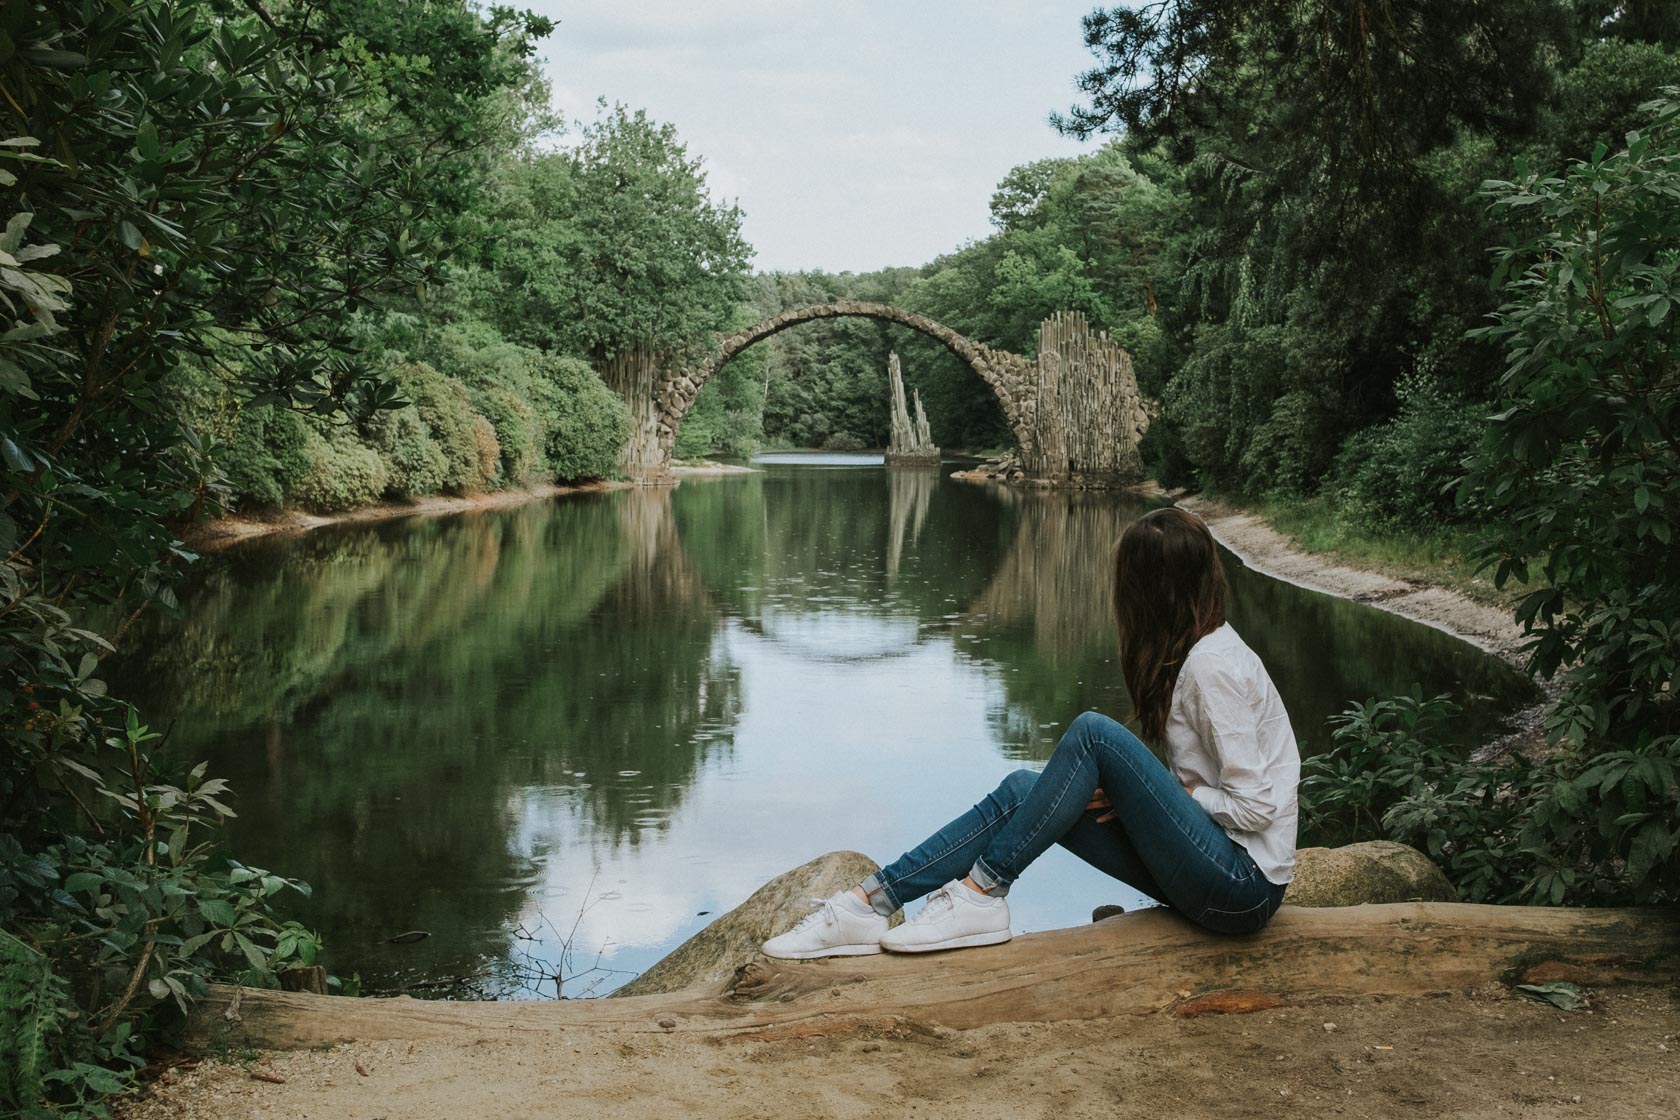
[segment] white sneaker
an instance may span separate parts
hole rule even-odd
[[[820,908],[803,919],[791,930],[766,941],[761,948],[766,956],[782,959],[809,959],[832,956],[868,955],[881,952],[880,938],[888,929],[888,920],[847,890],[826,899],[812,899]]]
[[[893,952],[922,952],[997,944],[1011,940],[1010,917],[1006,899],[977,893],[958,881],[952,881],[928,896],[926,905],[914,918],[887,932],[881,939],[881,947]]]

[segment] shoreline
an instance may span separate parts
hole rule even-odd
[[[1178,506],[1201,517],[1220,544],[1257,572],[1302,588],[1369,605],[1443,631],[1498,657],[1520,671],[1524,664],[1522,628],[1510,609],[1483,603],[1425,578],[1409,579],[1336,563],[1305,550],[1258,514],[1199,497],[1165,495]]]
[[[329,526],[452,514],[515,506],[567,495],[608,492],[636,488],[637,484],[626,480],[602,480],[575,484],[546,483],[535,486],[463,496],[433,495],[410,500],[390,500],[335,513],[317,514],[298,509],[284,509],[260,516],[233,514],[190,528],[183,536],[183,543],[199,552],[212,552],[260,537],[298,535]],[[703,461],[692,465],[679,465],[672,468],[676,481],[756,473],[756,468]]]
[[[1518,671],[1524,670],[1523,631],[1510,608],[1482,602],[1424,576],[1410,578],[1340,563],[1306,550],[1258,513],[1196,495],[1162,488],[1154,479],[1146,478],[1132,486],[1100,489],[1167,502],[1201,517],[1219,544],[1254,571],[1297,587],[1368,605],[1437,629],[1499,658]],[[994,485],[1026,492],[1084,492],[1085,488],[1066,488],[1015,482],[976,469],[954,471],[948,476],[960,481]]]

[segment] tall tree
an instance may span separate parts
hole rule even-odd
[[[1489,231],[1469,191],[1501,155],[1535,131],[1552,82],[1547,52],[1565,33],[1564,4],[1502,0],[1478,5],[1439,0],[1317,0],[1313,3],[1165,0],[1131,9],[1099,9],[1084,21],[1086,40],[1100,62],[1079,80],[1090,101],[1054,119],[1071,136],[1122,130],[1129,151],[1160,150],[1185,170],[1189,239],[1184,298],[1165,326],[1189,354],[1168,392],[1164,434],[1185,446],[1205,480],[1251,489],[1315,489],[1348,430],[1388,416],[1399,377],[1420,368],[1484,390],[1493,376],[1486,359],[1452,343],[1490,303],[1486,290],[1470,282]]]
[[[634,346],[675,351],[726,325],[740,297],[750,250],[740,234],[740,209],[711,197],[701,159],[690,156],[671,125],[654,122],[642,112],[615,106],[581,131],[580,143],[567,152],[525,154],[505,169],[486,262],[495,279],[477,306],[510,337],[529,344],[602,361]]]

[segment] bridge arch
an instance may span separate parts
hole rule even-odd
[[[719,336],[710,350],[676,371],[661,370],[647,354],[626,354],[609,365],[603,376],[631,403],[635,425],[626,454],[626,470],[631,477],[650,481],[667,473],[678,429],[702,389],[730,360],[764,339],[800,324],[833,318],[865,318],[906,326],[938,341],[976,372],[997,398],[1014,437],[1023,450],[1030,449],[1032,426],[1031,362],[1015,354],[994,350],[927,316],[892,305],[848,300],[786,310],[735,332]]]
[[[1138,390],[1130,356],[1102,332],[1093,332],[1082,314],[1059,312],[1041,322],[1035,359],[982,345],[928,316],[892,305],[846,300],[786,310],[731,334],[715,336],[706,350],[686,356],[680,366],[670,358],[635,349],[610,360],[601,375],[627,403],[633,423],[624,458],[625,475],[643,484],[669,480],[677,430],[703,388],[721,368],[747,348],[785,329],[821,319],[859,317],[906,326],[937,340],[968,365],[995,394],[1016,442],[1021,469],[1034,482],[1102,486],[1129,483],[1143,476],[1138,444],[1149,423],[1149,409]]]

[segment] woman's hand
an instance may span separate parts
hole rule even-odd
[[[1096,818],[1098,823],[1103,823],[1117,819],[1117,812],[1113,808],[1110,799],[1099,786],[1094,791],[1092,796],[1086,807],[1086,811],[1099,812],[1100,815]],[[1181,786],[1187,794],[1193,796],[1198,785],[1193,782]]]

